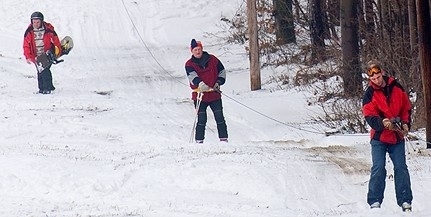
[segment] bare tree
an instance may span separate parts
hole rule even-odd
[[[294,23],[294,19],[293,12],[292,8],[293,2],[292,0],[273,0],[274,7],[274,11],[273,14],[275,18],[276,36],[278,45],[279,44],[283,44],[296,43],[296,39]]]
[[[416,0],[418,24],[419,48],[419,54],[421,66],[422,74],[423,92],[425,99],[424,105],[425,109],[426,123],[426,134],[427,148],[431,148],[431,108],[429,107],[431,103],[431,79],[430,81],[431,73],[431,39],[430,37],[431,33],[430,10],[430,5],[428,0]]]
[[[357,16],[358,0],[340,0],[341,2],[340,10],[341,18],[341,36],[342,44],[341,42],[342,56],[342,64],[344,87],[344,92],[346,96],[351,97],[358,96],[358,94],[362,92],[362,83],[360,62],[359,55],[358,21]]]
[[[408,0],[408,9],[409,19],[409,23],[410,31],[409,29],[410,35],[410,44],[412,58],[414,56],[417,56],[418,52],[418,46],[417,48],[418,41],[416,35],[417,37],[417,22],[416,5],[415,0]]]
[[[339,40],[339,38],[336,30],[336,26],[340,26],[340,12],[339,14],[340,8],[340,1],[338,0],[326,0],[325,9],[327,15],[327,19],[326,24],[328,33],[326,34],[328,35],[327,39],[333,39],[337,41]]]
[[[321,0],[310,0],[310,28],[311,50],[311,63],[313,64],[317,63],[326,59],[325,55],[325,51],[324,34],[325,33],[324,14],[322,11],[322,4]]]
[[[367,60],[370,59],[375,59],[374,52],[375,48],[374,45],[377,39],[376,34],[376,24],[378,21],[376,18],[376,14],[374,8],[375,2],[368,0],[360,0],[363,2],[359,6],[360,10],[359,12],[360,38],[364,40],[360,41],[362,50],[363,58]]]

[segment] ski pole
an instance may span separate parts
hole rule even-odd
[[[199,110],[203,95],[205,94],[202,92],[197,91],[197,96],[195,110],[195,116],[191,133],[189,142],[192,143],[193,143],[195,131]]]

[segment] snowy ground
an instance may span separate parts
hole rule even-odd
[[[406,216],[395,203],[393,180],[388,177],[386,195],[382,210],[370,210],[366,202],[366,196],[370,163],[368,135],[326,136],[317,128],[306,126],[307,120],[315,109],[306,105],[305,94],[296,90],[284,91],[270,91],[265,86],[259,91],[249,91],[248,59],[242,46],[225,44],[220,38],[219,20],[222,15],[231,18],[243,0],[202,1],[168,0],[91,0],[33,1],[3,0],[1,6],[0,45],[0,111],[2,115],[0,143],[0,216],[69,216],[228,217],[286,217],[331,216],[354,217],[383,216]],[[223,86],[225,112],[230,138],[229,144],[220,144],[217,139],[214,121],[209,115],[206,143],[202,146],[189,142],[194,116],[183,65],[190,55],[188,47],[192,37],[203,41],[205,50],[217,55],[228,70],[227,84]],[[75,48],[64,62],[52,68],[56,89],[52,95],[32,94],[38,90],[34,66],[26,64],[22,54],[22,39],[32,11],[42,11],[47,21],[53,23],[59,36],[71,35],[75,42]],[[424,150],[420,153],[409,154],[408,159],[414,194],[414,216],[429,217],[431,170],[430,151]],[[423,143],[409,143],[409,149],[424,147]],[[263,71],[263,80],[267,79],[273,71]],[[274,121],[256,111],[278,120]],[[388,173],[392,173],[389,162]]]

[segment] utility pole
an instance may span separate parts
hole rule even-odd
[[[418,42],[421,73],[422,77],[423,91],[425,111],[426,127],[426,135],[427,149],[431,149],[431,84],[430,80],[431,74],[431,36],[430,7],[428,0],[416,0],[417,15],[418,25]]]
[[[247,0],[248,27],[249,41],[250,68],[251,91],[256,90],[262,89],[261,88],[260,66],[259,55],[258,35],[257,26],[257,19],[256,4],[256,0]]]

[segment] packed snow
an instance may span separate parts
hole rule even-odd
[[[0,33],[0,98],[1,127],[0,148],[0,216],[134,216],[157,217],[309,217],[320,216],[331,217],[408,216],[396,205],[391,165],[389,160],[386,196],[381,209],[371,210],[366,202],[367,185],[371,166],[369,136],[365,134],[324,136],[324,127],[310,122],[310,117],[320,111],[317,107],[307,104],[308,93],[297,88],[283,89],[272,88],[268,81],[273,74],[285,72],[289,67],[267,68],[262,69],[262,90],[250,91],[249,64],[244,45],[227,43],[223,38],[227,33],[219,19],[223,17],[232,18],[245,2],[241,0],[199,1],[173,0],[84,0],[40,1],[2,0]],[[227,69],[227,82],[222,86],[224,111],[228,127],[229,143],[219,143],[212,113],[208,110],[209,115],[205,144],[196,144],[190,141],[195,113],[183,65],[190,56],[189,44],[192,37],[202,41],[205,50],[217,56]],[[45,16],[45,21],[52,23],[60,37],[70,35],[74,40],[75,46],[64,62],[52,67],[55,89],[51,95],[37,94],[36,68],[25,61],[22,49],[23,34],[30,22],[30,14],[40,10]],[[423,141],[407,142],[409,167],[414,198],[412,216],[429,217],[431,170],[430,153]]]

